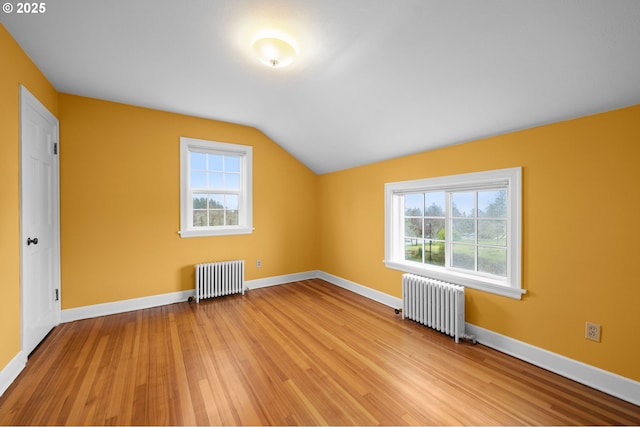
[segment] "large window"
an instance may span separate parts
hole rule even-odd
[[[247,234],[252,232],[252,196],[251,189],[252,147],[182,137],[180,141],[181,177],[181,237],[191,237],[236,234]]]
[[[513,168],[491,171],[385,184],[385,262],[388,267],[407,272],[412,272],[519,299],[524,292],[521,288],[521,168]]]

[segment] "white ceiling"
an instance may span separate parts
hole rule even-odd
[[[48,0],[45,14],[0,13],[1,22],[58,90],[62,92],[254,126],[319,174],[516,130],[640,103],[640,0],[175,0]],[[270,69],[251,56],[251,38],[262,29],[277,29],[295,38],[300,46],[298,60],[288,68]]]

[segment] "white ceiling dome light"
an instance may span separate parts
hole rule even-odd
[[[273,68],[281,68],[290,65],[294,60],[297,53],[297,50],[293,43],[280,37],[272,36],[267,36],[255,39],[252,44],[252,49],[262,63]]]

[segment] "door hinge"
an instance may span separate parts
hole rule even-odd
[[[58,143],[56,142],[54,142],[53,147],[53,154],[56,155],[58,154]]]
[[[55,301],[59,301],[59,289],[55,289]]]

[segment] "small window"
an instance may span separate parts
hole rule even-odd
[[[521,289],[521,222],[521,168],[507,169],[385,184],[385,264],[390,268],[424,275],[470,287],[520,299],[525,290]]]
[[[252,147],[240,145],[194,139],[182,137],[180,141],[181,187],[181,227],[180,236],[185,237],[210,236],[236,234],[247,234],[252,232]]]

